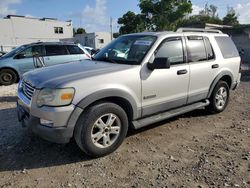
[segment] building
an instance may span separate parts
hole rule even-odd
[[[108,32],[93,32],[95,33],[78,34],[76,34],[73,40],[73,42],[79,43],[85,46],[87,46],[91,47],[95,49],[100,49],[107,45],[107,44],[111,42],[111,34]]]
[[[8,16],[0,20],[0,51],[9,51],[14,48],[21,45],[29,43],[43,41],[43,42],[58,41],[65,38],[73,38],[73,26],[71,21],[60,21],[56,19],[50,18],[35,18],[22,16],[12,15],[8,15]]]

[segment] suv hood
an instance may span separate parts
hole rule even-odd
[[[70,63],[52,66],[38,69],[35,70],[27,73],[23,75],[23,80],[29,83],[34,87],[38,89],[40,89],[44,87],[53,88],[58,87],[63,84],[68,83],[72,81],[79,80],[81,79],[108,73],[115,72],[131,68],[133,67],[132,65],[112,64],[114,63],[95,61],[88,60],[84,60],[82,61],[74,62]]]

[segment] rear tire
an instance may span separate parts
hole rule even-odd
[[[74,135],[77,145],[88,155],[92,157],[99,157],[104,156],[111,153],[117,149],[121,145],[123,141],[126,136],[128,128],[128,119],[126,114],[124,110],[119,106],[113,103],[105,102],[103,103],[97,104],[89,108],[82,114],[77,122],[74,133]]]
[[[4,85],[6,86],[11,85],[17,82],[18,78],[17,74],[12,70],[10,69],[2,69],[0,72],[0,85]]]
[[[229,87],[227,83],[224,81],[219,81],[215,87],[210,98],[210,105],[206,108],[213,113],[219,113],[224,111],[228,104],[230,93]]]

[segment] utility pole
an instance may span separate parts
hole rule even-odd
[[[111,16],[110,19],[110,26],[111,38],[111,42],[113,39],[113,21]]]

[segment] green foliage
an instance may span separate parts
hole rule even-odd
[[[228,7],[227,15],[223,18],[223,24],[228,25],[235,26],[239,24],[238,17],[238,16],[235,11],[232,7]]]
[[[139,5],[142,14],[147,16],[146,17],[147,25],[146,25],[148,29],[156,31],[171,30],[175,30],[177,26],[177,23],[182,19],[188,14],[192,12],[192,5],[191,1],[187,0],[181,0],[177,1],[175,0],[140,0]]]
[[[198,15],[191,16],[186,19],[182,20],[178,23],[178,27],[197,27],[204,28],[206,23],[217,24],[223,24],[223,21],[219,18],[217,10],[219,9],[214,5],[210,5],[206,4],[204,8],[204,10],[200,11]]]
[[[183,20],[178,23],[178,27],[197,27],[204,28],[206,23],[217,24],[223,24],[222,20],[218,17],[212,17],[205,15],[196,15],[192,16],[187,19],[185,19]]]
[[[200,11],[199,15],[204,16],[206,16],[212,18],[218,18],[218,14],[217,10],[218,12],[218,7],[214,6],[216,5],[210,4],[212,5],[205,4],[205,6],[204,10]]]
[[[144,19],[141,14],[135,14],[134,12],[128,11],[127,13],[122,16],[122,17],[118,19],[118,24],[122,25],[121,26],[119,31],[120,33],[121,34],[134,33],[144,31],[146,27],[145,26]]]
[[[85,29],[83,28],[76,28],[78,29],[74,28],[73,29],[73,36],[75,36],[77,34],[82,34],[86,33]]]
[[[191,1],[187,0],[177,0],[179,1],[173,0],[139,0],[139,6],[141,10],[141,14],[136,14],[130,11],[125,14],[120,18],[119,18],[117,23],[121,25],[120,30],[120,34],[139,32],[147,30],[156,31],[171,30],[175,30],[177,26],[179,21],[183,19],[186,15],[192,12],[192,5]]]
[[[117,32],[115,33],[113,33],[113,37],[114,39],[119,37],[121,35]]]
[[[86,33],[85,29],[83,28],[78,28],[76,32],[76,34],[82,34]]]

